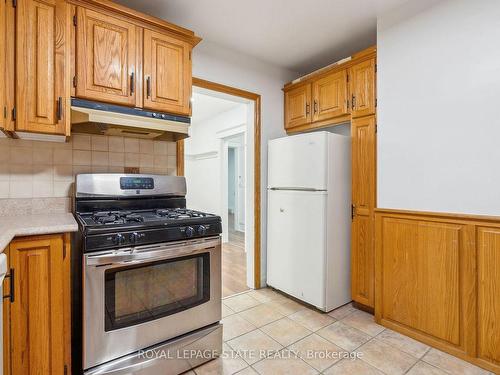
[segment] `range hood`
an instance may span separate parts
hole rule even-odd
[[[74,98],[71,99],[71,116],[72,132],[105,135],[119,136],[148,139],[175,141],[188,137],[188,130],[190,123],[190,118],[181,116],[141,109],[109,104]]]

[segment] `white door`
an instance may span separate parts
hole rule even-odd
[[[323,308],[325,304],[325,288],[326,208],[327,192],[273,190],[269,190],[268,219],[267,278],[269,285],[319,308]]]
[[[320,190],[327,190],[328,133],[324,132],[318,132],[316,133],[304,134],[277,139],[269,141],[268,166],[268,186],[271,188],[306,188]]]

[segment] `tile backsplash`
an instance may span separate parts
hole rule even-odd
[[[175,142],[144,140],[129,138],[80,134],[73,134],[69,142],[63,143],[32,141],[5,138],[0,140],[0,198],[47,198],[70,197],[72,192],[72,185],[75,175],[81,173],[123,173],[126,166],[137,169],[142,173],[150,173],[168,175],[176,175],[176,146]]]

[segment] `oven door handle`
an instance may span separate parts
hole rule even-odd
[[[166,259],[176,258],[189,255],[205,252],[209,249],[220,245],[220,237],[203,239],[172,243],[166,243],[151,245],[146,245],[124,250],[120,250],[115,252],[102,252],[95,254],[89,254],[85,255],[85,264],[88,266],[121,265],[127,265],[145,263]]]

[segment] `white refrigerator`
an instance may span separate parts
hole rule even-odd
[[[267,284],[317,308],[324,311],[330,311],[351,301],[350,261],[351,213],[351,138],[323,131],[286,137],[269,141],[268,149],[268,221],[267,244]]]

